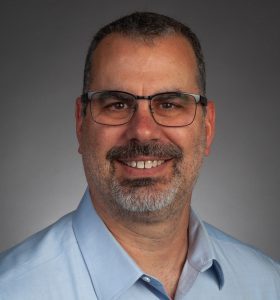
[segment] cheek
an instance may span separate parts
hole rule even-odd
[[[167,128],[166,135],[166,136],[170,142],[181,148],[181,150],[188,153],[196,142],[196,135],[192,127],[183,127],[181,128]]]
[[[176,131],[170,131],[169,136],[170,141],[180,147],[183,152],[184,158],[189,161],[191,160],[200,159],[204,152],[205,146],[205,128],[203,123],[196,122],[198,123],[194,123],[190,126],[180,128],[176,128]]]
[[[109,165],[106,159],[106,154],[108,150],[106,143],[106,139],[103,139],[101,134],[91,130],[84,135],[83,142],[82,155],[84,167],[88,181],[90,182],[94,182],[94,184],[100,184],[96,181],[100,176],[103,177],[108,173]]]
[[[121,133],[120,128],[114,127],[110,127],[102,125],[94,124],[90,124],[85,127],[83,137],[83,141],[84,149],[89,155],[93,155],[100,160],[104,160],[108,151],[113,147],[122,144],[122,137]]]

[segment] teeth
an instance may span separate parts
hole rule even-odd
[[[153,164],[152,161],[145,161],[145,168],[148,169],[152,168]]]
[[[132,167],[136,167],[137,165],[136,161],[132,161],[130,166]]]
[[[152,160],[154,161],[149,160],[147,161],[132,161],[126,162],[127,165],[134,168],[143,169],[148,169],[159,166],[163,163],[164,163],[164,160]]]
[[[142,169],[146,168],[145,167],[145,165],[144,161],[138,161],[137,164],[137,168]]]

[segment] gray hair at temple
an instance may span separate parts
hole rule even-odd
[[[91,75],[92,59],[94,51],[102,40],[107,36],[113,33],[117,33],[132,38],[142,38],[144,41],[149,42],[158,37],[163,37],[169,35],[179,34],[186,38],[190,43],[194,51],[197,63],[198,71],[198,84],[202,95],[205,95],[206,89],[206,83],[205,64],[200,43],[197,37],[189,27],[169,17],[160,14],[149,12],[135,12],[135,13],[125,16],[105,26],[99,30],[93,38],[88,51],[85,64],[83,87],[83,93],[87,92],[91,81],[92,80]]]

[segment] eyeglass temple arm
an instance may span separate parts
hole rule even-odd
[[[191,95],[195,98],[196,102],[197,103],[201,103],[201,105],[206,106],[207,106],[208,100],[205,96],[193,94],[189,94]]]

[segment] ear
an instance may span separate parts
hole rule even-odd
[[[213,141],[215,133],[215,106],[213,101],[209,101],[207,107],[207,112],[205,118],[206,139],[205,155],[208,156],[210,153],[211,145]]]
[[[76,130],[76,134],[78,141],[79,144],[78,151],[80,154],[82,153],[81,148],[82,135],[83,121],[84,116],[83,115],[83,107],[81,97],[79,97],[76,99],[75,110]]]

